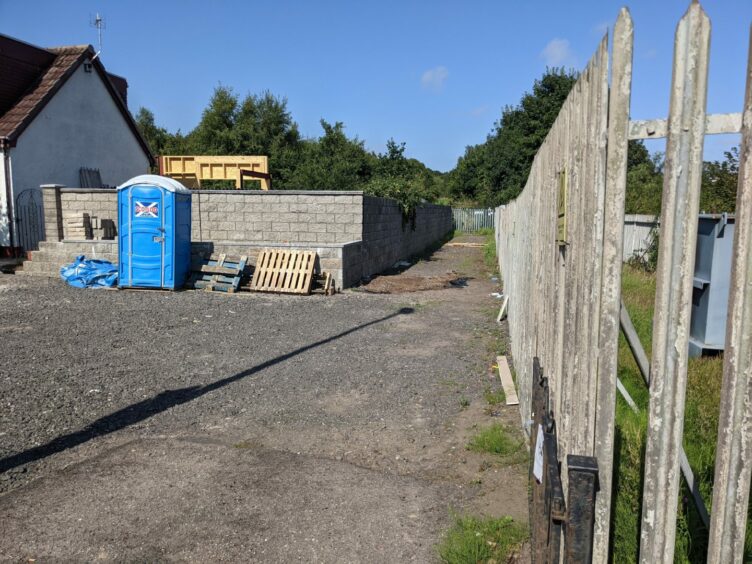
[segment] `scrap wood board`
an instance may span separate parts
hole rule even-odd
[[[210,291],[220,291],[230,293],[238,291],[243,273],[247,263],[247,256],[229,257],[225,254],[213,254],[207,259],[192,262],[192,272],[191,283],[194,288]]]
[[[506,405],[519,405],[519,401],[511,373],[506,356],[497,356],[497,362],[500,380],[506,397]]]
[[[310,293],[313,280],[316,257],[316,251],[285,250],[279,249],[263,249],[259,255],[255,269],[251,287],[253,291],[286,293],[305,294]]]

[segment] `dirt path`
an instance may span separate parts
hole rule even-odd
[[[0,339],[9,354],[0,367],[0,503],[0,560],[289,561],[431,562],[437,559],[435,545],[451,522],[451,511],[527,519],[525,465],[505,466],[494,457],[465,449],[476,429],[500,420],[519,426],[515,408],[490,408],[483,391],[500,387],[491,367],[497,342],[495,285],[482,261],[482,248],[445,247],[394,278],[461,278],[461,283],[433,290],[392,295],[350,291],[333,297],[219,296],[197,292],[178,293],[82,291],[26,278],[0,277]]]

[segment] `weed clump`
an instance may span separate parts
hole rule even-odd
[[[447,564],[459,564],[483,562],[507,562],[509,558],[514,552],[519,550],[529,534],[526,526],[514,521],[511,517],[493,518],[479,518],[470,516],[456,517],[454,525],[446,534],[438,547],[438,551],[441,561]]]
[[[519,462],[520,454],[524,454],[524,441],[520,438],[515,436],[515,432],[511,430],[499,423],[495,423],[489,427],[480,430],[471,440],[467,448],[477,452],[485,452],[496,455],[504,459],[508,462],[514,463]]]

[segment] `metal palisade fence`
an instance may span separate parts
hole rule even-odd
[[[564,497],[569,486],[567,457],[594,457],[600,485],[595,500],[592,539],[592,562],[608,562],[614,449],[614,425],[621,290],[627,150],[628,140],[667,137],[649,394],[649,409],[640,540],[640,562],[673,562],[674,553],[687,370],[688,344],[704,135],[742,132],[732,273],[710,533],[709,562],[742,562],[752,464],[752,97],[752,38],[743,111],[737,114],[705,115],[711,23],[699,3],[694,0],[676,28],[669,119],[629,121],[632,74],[633,26],[628,10],[622,8],[614,28],[609,85],[608,37],[603,40],[573,88],[535,158],[525,188],[516,200],[495,210],[497,246],[508,305],[511,345],[520,391],[522,423],[535,434],[530,422],[540,420],[532,405],[534,358],[548,385],[547,421],[553,422],[555,433],[546,430],[545,437],[555,436]]]
[[[494,229],[494,208],[452,208],[453,222],[453,226],[456,231],[465,232],[475,232],[484,229]]]

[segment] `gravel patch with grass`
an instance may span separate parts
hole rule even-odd
[[[479,249],[444,249],[406,271],[404,276],[441,276],[456,271],[469,278],[467,285],[423,292],[382,295],[348,292],[332,297],[230,296],[191,291],[175,292],[79,290],[31,278],[0,277],[0,331],[4,349],[0,383],[0,561],[42,557],[47,560],[214,560],[429,561],[437,557],[435,545],[451,522],[450,509],[468,509],[523,519],[527,511],[524,475],[513,468],[481,465],[484,455],[464,449],[473,425],[485,419],[483,393],[492,381],[494,289]]]

